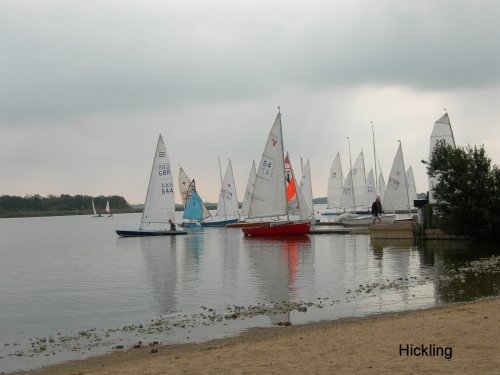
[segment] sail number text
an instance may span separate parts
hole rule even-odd
[[[389,183],[395,191],[396,190],[397,190],[400,184],[400,181],[393,178],[389,178]]]
[[[261,170],[264,176],[272,176],[273,172],[273,167],[274,165],[272,161],[266,160],[265,159],[262,161]]]
[[[161,185],[161,194],[166,194],[175,192],[173,191],[174,187],[172,182],[162,182]]]
[[[442,146],[446,146],[446,140],[444,139],[437,139],[435,143],[435,146],[438,147]]]

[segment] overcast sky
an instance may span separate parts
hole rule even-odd
[[[191,178],[195,178],[202,199],[217,202],[219,186],[218,155],[225,169],[228,156],[232,160],[238,192],[241,201],[252,159],[258,163],[279,104],[282,114],[285,149],[289,151],[296,174],[300,174],[300,157],[311,159],[314,197],[326,196],[328,172],[336,153],[340,152],[345,176],[349,165],[347,137],[351,140],[352,162],[363,149],[367,171],[374,162],[370,120],[374,123],[377,152],[386,180],[398,146],[397,141],[402,141],[405,164],[413,167],[418,192],[428,191],[425,167],[420,161],[428,158],[429,140],[434,122],[448,110],[457,145],[483,144],[495,164],[500,163],[500,1],[464,1],[456,0],[260,1],[166,1],[88,0],[82,1],[0,0],[0,195],[53,194],[122,195],[131,203],[143,203],[159,133],[163,135],[176,175],[180,164]]]

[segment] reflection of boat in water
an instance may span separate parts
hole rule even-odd
[[[302,272],[308,278],[314,274],[314,254],[311,250],[311,240],[308,235],[296,236],[284,236],[252,237],[245,237],[243,243],[243,249],[246,249],[246,255],[249,259],[250,267],[254,270],[255,282],[264,299],[269,302],[279,302],[297,299],[300,294],[302,288],[306,287],[307,283],[303,285],[299,284],[300,280],[304,281],[304,278],[297,274]]]

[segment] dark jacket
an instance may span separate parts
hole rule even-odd
[[[381,202],[374,201],[371,208],[371,214],[374,215],[378,216],[382,214],[382,207]]]

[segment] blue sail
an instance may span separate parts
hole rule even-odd
[[[187,202],[186,203],[185,209],[183,217],[185,219],[191,219],[202,220],[203,218],[203,203],[200,197],[196,191],[194,191]]]

